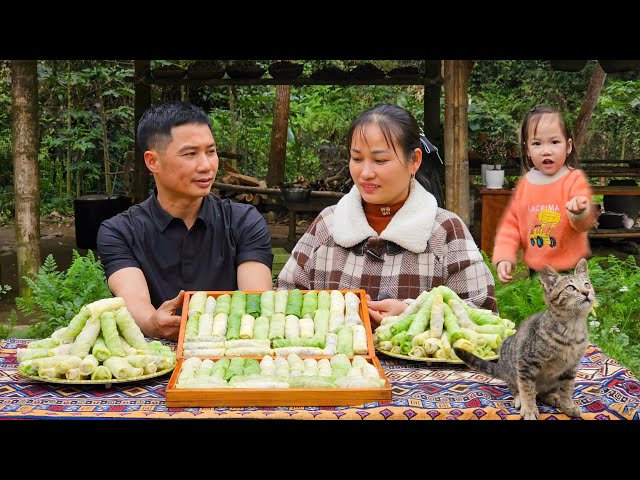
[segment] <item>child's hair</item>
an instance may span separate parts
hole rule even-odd
[[[358,115],[354,120],[349,128],[347,135],[347,151],[350,153],[353,135],[357,130],[361,135],[366,125],[375,124],[379,126],[387,142],[397,154],[396,145],[403,150],[404,156],[410,160],[414,160],[414,150],[419,147],[422,151],[422,162],[416,174],[416,179],[425,189],[433,194],[437,201],[439,208],[444,206],[444,196],[442,176],[442,161],[435,146],[427,139],[414,116],[404,108],[391,104],[380,104]],[[432,159],[434,152],[439,160]]]
[[[532,108],[525,116],[521,124],[519,135],[519,143],[521,151],[521,157],[522,163],[526,171],[531,170],[534,166],[531,159],[526,155],[529,127],[533,125],[534,134],[537,129],[540,118],[544,115],[556,115],[559,121],[561,127],[564,131],[564,135],[566,140],[572,139],[572,135],[570,129],[567,125],[561,113],[556,109],[549,106],[543,105]],[[577,151],[573,144],[571,152],[566,158],[565,165],[570,168],[579,168],[579,163]]]
[[[177,101],[170,101],[153,106],[144,112],[140,119],[137,130],[136,140],[143,151],[148,150],[153,148],[160,149],[170,143],[172,128],[187,124],[202,124],[211,127],[211,121],[207,114],[200,108],[187,102]]]

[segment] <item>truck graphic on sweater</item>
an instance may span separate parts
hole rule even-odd
[[[534,226],[530,234],[530,241],[532,246],[536,245],[541,248],[545,245],[550,245],[553,249],[557,244],[555,237],[550,236],[552,231],[558,223],[560,219],[560,213],[547,210],[542,210],[538,215],[538,220],[541,222]]]

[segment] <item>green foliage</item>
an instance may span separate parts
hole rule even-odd
[[[15,310],[12,310],[5,324],[0,323],[0,339],[4,339],[9,337],[17,323],[17,315]]]
[[[626,260],[621,260],[612,254],[607,257],[594,257],[588,260],[590,279],[596,293],[597,304],[595,314],[589,316],[589,340],[595,344],[608,356],[615,359],[636,375],[640,374],[640,268],[631,254]],[[483,251],[483,256],[493,275],[496,283],[496,296],[501,316],[510,319],[517,324],[532,314],[546,309],[542,295],[542,288],[539,280],[533,281],[521,274],[528,268],[520,263],[514,271],[514,280],[506,284],[500,283],[488,258]]]
[[[32,297],[16,297],[16,304],[19,310],[29,315],[34,315],[35,323],[28,333],[35,338],[42,338],[47,337],[59,327],[66,326],[69,322],[78,312],[83,305],[112,295],[108,287],[102,265],[90,249],[84,258],[74,249],[70,267],[64,272],[59,272],[54,258],[50,253],[33,279],[24,277],[32,291]]]

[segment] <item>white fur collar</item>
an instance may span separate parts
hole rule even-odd
[[[404,204],[394,216],[385,230],[381,233],[380,238],[390,241],[414,253],[420,253],[425,250],[433,228],[437,209],[437,202],[434,196],[428,192],[416,181],[415,186]],[[368,223],[363,209],[361,196],[355,184],[348,194],[341,198],[335,207],[333,222],[333,236],[336,243],[345,248],[349,248],[372,236],[377,237],[377,233]]]

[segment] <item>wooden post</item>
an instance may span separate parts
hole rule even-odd
[[[440,120],[440,106],[441,86],[440,82],[434,84],[433,79],[441,77],[441,60],[425,60],[425,75],[424,98],[424,132],[428,139],[442,152],[443,148],[442,130]]]
[[[151,105],[151,87],[142,80],[149,76],[150,68],[150,60],[134,60],[135,89],[134,110],[134,132],[136,132],[139,121],[142,115]],[[150,173],[147,168],[143,156],[144,152],[138,145],[136,140],[135,151],[133,190],[133,204],[140,203],[148,197],[148,193],[150,182]]]
[[[290,103],[290,99],[291,85],[276,85],[276,91],[270,153],[268,170],[266,180],[267,186],[272,187],[280,184],[284,179],[288,122]]]
[[[467,94],[468,80],[473,64],[470,60],[444,60],[445,110],[445,157],[445,184],[449,186],[446,190],[446,208],[455,213],[468,225],[470,221],[469,210],[469,177],[468,154],[468,109]]]
[[[19,296],[31,296],[31,290],[24,279],[25,276],[31,278],[36,275],[41,264],[40,247],[40,198],[38,153],[40,144],[38,122],[38,77],[36,60],[15,60],[11,62],[12,128],[12,150],[14,174],[15,216],[15,236],[17,256],[17,269]]]

